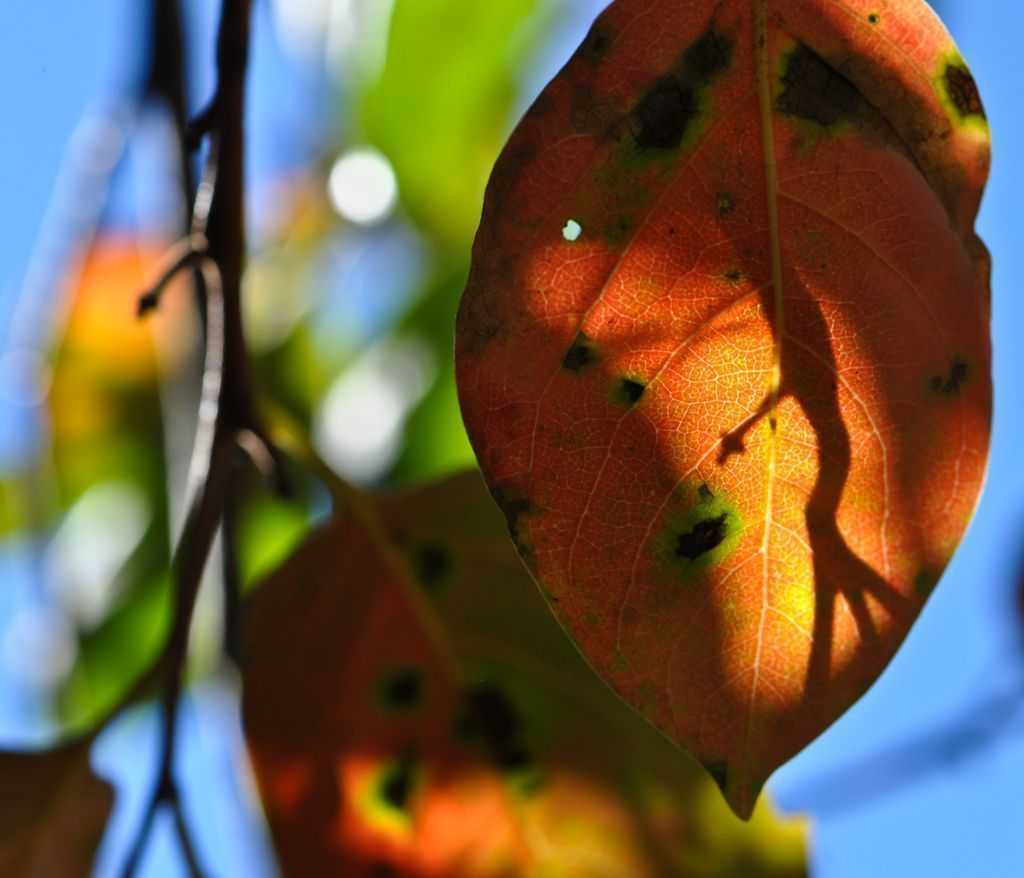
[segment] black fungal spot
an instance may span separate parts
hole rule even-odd
[[[396,711],[407,710],[416,706],[421,700],[423,689],[423,683],[422,674],[415,668],[410,667],[400,669],[387,677],[381,684],[381,698],[385,706]]]
[[[675,149],[680,146],[691,123],[697,118],[700,107],[699,92],[728,67],[732,56],[733,43],[715,31],[709,31],[685,51],[676,71],[659,78],[632,111],[632,128],[636,144],[643,149]]]
[[[414,750],[410,748],[403,752],[395,763],[386,770],[380,782],[379,793],[381,800],[393,809],[403,811],[407,809],[414,785],[416,768],[418,760]]]
[[[533,512],[534,508],[529,500],[512,496],[500,489],[496,489],[493,493],[494,499],[505,517],[507,529],[512,540],[522,554],[527,554],[531,553],[531,548],[525,544],[522,531],[522,518]]]
[[[800,43],[790,54],[782,80],[783,89],[776,102],[777,109],[782,113],[812,122],[827,128],[858,114],[865,105],[864,98],[853,84],[808,47]]]
[[[646,390],[646,385],[641,382],[631,378],[622,379],[617,388],[616,396],[620,402],[630,406],[636,405],[642,398]]]
[[[634,134],[637,145],[645,149],[674,149],[680,146],[687,127],[696,114],[698,101],[692,88],[681,84],[673,75],[660,78],[644,97],[634,111],[634,119],[637,125]]]
[[[596,352],[591,342],[583,333],[579,333],[562,361],[563,368],[578,373],[584,368],[597,360]]]
[[[583,53],[585,58],[593,63],[600,61],[606,54],[611,45],[611,39],[608,33],[604,29],[599,26],[595,25],[586,39],[583,45]]]
[[[932,594],[940,579],[940,574],[932,570],[926,569],[919,572],[914,581],[914,589],[919,598],[926,599]]]
[[[687,50],[683,57],[682,66],[682,75],[698,86],[705,85],[718,75],[726,70],[731,62],[733,43],[715,31],[711,30],[707,32]]]
[[[931,381],[931,387],[935,392],[950,396],[958,393],[970,374],[969,365],[958,357],[952,362],[949,377],[934,376]]]
[[[533,764],[533,758],[523,739],[522,721],[518,711],[505,692],[492,682],[484,682],[471,687],[464,693],[463,706],[456,720],[455,734],[462,740],[480,745],[489,758],[501,772],[510,773],[525,770]]]
[[[726,512],[717,517],[702,521],[696,524],[690,532],[681,535],[677,538],[676,553],[678,557],[694,561],[717,548],[725,541],[727,534],[726,522],[729,516]]]
[[[724,216],[732,212],[735,208],[735,203],[732,197],[728,194],[723,193],[718,196],[717,209],[720,216]]]
[[[412,562],[414,573],[418,581],[429,591],[434,591],[452,570],[453,564],[451,556],[447,549],[440,544],[429,543],[420,546],[415,549],[412,556]]]
[[[880,20],[880,16],[876,13],[872,13],[868,15],[868,22],[873,25],[878,24]]]
[[[700,486],[698,490],[698,495],[701,502],[706,503],[714,499],[714,495],[709,486],[705,483]]]
[[[984,119],[985,115],[978,88],[970,71],[962,64],[951,63],[945,68],[944,79],[946,91],[961,117],[975,116]]]
[[[732,283],[737,283],[743,279],[743,273],[738,269],[731,269],[723,275],[726,280]]]
[[[726,789],[728,778],[728,764],[724,762],[705,763],[705,768],[717,785],[724,793]]]

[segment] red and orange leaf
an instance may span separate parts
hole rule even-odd
[[[385,547],[356,515],[342,515],[312,537],[258,591],[249,611],[243,694],[243,716],[247,742],[282,870],[286,876],[347,876],[365,878],[393,875],[427,878],[457,874],[470,878],[506,875],[520,841],[499,780],[481,764],[466,760],[454,745],[450,725],[458,704],[455,668],[431,626],[430,617]]]
[[[965,531],[983,478],[991,414],[988,257],[972,228],[988,168],[988,129],[974,80],[941,23],[921,0],[616,0],[520,124],[498,162],[489,187],[457,331],[457,375],[464,418],[483,471],[521,552],[557,615],[595,669],[650,721],[709,767],[736,813],[747,816],[769,774],[828,726],[871,685],[902,641]]]
[[[474,471],[380,500],[381,518],[410,561],[410,572],[430,597],[462,666],[470,691],[504,705],[503,739],[491,742],[496,768],[505,776],[516,803],[530,858],[522,874],[581,878],[608,874],[639,878],[692,878],[742,874],[748,878],[795,878],[806,874],[806,827],[801,821],[781,821],[769,804],[762,801],[749,825],[732,816],[708,775],[622,702],[592,671],[555,621],[515,554],[479,474]]]
[[[633,713],[592,673],[553,619],[518,561],[479,476],[472,474],[381,502],[382,521],[410,561],[419,589],[400,572],[401,561],[358,516],[342,515],[312,538],[256,592],[249,619],[242,705],[247,741],[283,872],[290,876],[438,878],[596,878],[612,874],[636,878],[700,878],[742,872],[750,878],[803,878],[807,835],[801,822],[783,823],[765,803],[749,825],[732,817],[706,774]]]

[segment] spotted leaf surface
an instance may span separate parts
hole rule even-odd
[[[3,783],[3,795],[0,799],[0,873],[11,878],[87,878],[92,874],[94,857],[114,803],[114,792],[108,784],[91,773],[88,742],[83,742],[37,753],[0,752],[0,777]]]
[[[749,825],[731,815],[711,778],[632,711],[594,674],[556,622],[518,559],[479,474],[473,471],[380,501],[382,520],[408,560],[410,573],[431,600],[456,653],[471,699],[491,706],[491,728],[503,733],[474,743],[485,748],[515,805],[527,844],[520,874],[583,878],[612,875],[640,878],[687,878],[740,875],[750,878],[795,878],[806,874],[806,827],[801,821],[780,819],[768,803],[762,801]]]
[[[597,878],[613,874],[642,878],[697,878],[740,873],[755,878],[801,878],[805,871],[805,827],[781,821],[765,803],[748,826],[729,814],[712,782],[626,706],[590,671],[553,619],[519,561],[477,473],[383,501],[380,510],[393,549],[356,518],[344,514],[311,538],[256,593],[249,617],[242,703],[247,741],[284,875],[340,875],[371,878]]]
[[[988,257],[972,228],[988,169],[988,126],[973,78],[945,29],[919,0],[616,0],[514,132],[492,174],[457,329],[457,374],[464,419],[484,473],[520,552],[558,617],[595,669],[647,719],[709,767],[736,813],[748,816],[768,775],[829,725],[872,684],[902,641],[960,540],[976,503],[986,461],[991,412]]]
[[[286,876],[351,876],[355,878],[390,876],[503,876],[518,843],[500,782],[479,762],[458,751],[450,727],[459,705],[456,669],[432,626],[428,611],[384,545],[357,515],[342,515],[310,538],[256,593],[247,620],[247,655],[243,678],[243,719],[246,738],[282,870]]]

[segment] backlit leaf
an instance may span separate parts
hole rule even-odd
[[[85,878],[92,874],[93,859],[114,802],[114,794],[109,785],[92,774],[89,763],[89,742],[84,741],[52,750],[33,753],[0,752],[0,784],[4,793],[0,797],[0,873],[7,878]]]
[[[457,376],[465,421],[483,470],[521,552],[558,616],[596,670],[668,737],[686,746],[712,771],[737,814],[747,816],[769,774],[830,724],[871,685],[902,641],[961,538],[976,502],[986,460],[991,412],[988,258],[972,227],[988,167],[988,124],[973,80],[946,31],[924,2],[857,0],[616,0],[520,124],[499,160],[489,186],[457,332]]]
[[[458,707],[456,670],[431,624],[428,609],[402,574],[400,563],[355,515],[343,515],[315,534],[255,593],[247,624],[247,657],[244,668],[243,715],[247,741],[283,872],[290,876],[340,875],[367,878],[383,875],[448,875],[457,865],[465,875],[499,876],[520,842],[498,779],[477,759],[467,760],[456,748],[451,726]]]
[[[472,471],[380,501],[382,518],[409,561],[411,574],[431,598],[472,688],[507,697],[517,729],[496,752],[512,765],[495,766],[506,775],[533,848],[534,866],[542,875],[717,876],[793,876],[805,874],[805,832],[801,822],[782,822],[764,801],[749,826],[731,815],[709,776],[621,702],[587,665],[561,629],[520,564],[505,533],[503,518],[490,500],[479,474]],[[578,858],[590,865],[574,873],[571,864]]]
[[[623,704],[593,675],[557,626],[518,561],[479,477],[473,474],[382,502],[384,521],[420,586],[414,589],[396,556],[354,515],[341,516],[315,535],[256,593],[251,609],[243,699],[246,737],[285,875],[502,876],[558,876],[568,878],[740,875],[803,876],[804,832],[798,824],[783,827],[765,805],[749,827],[728,814],[710,779]]]

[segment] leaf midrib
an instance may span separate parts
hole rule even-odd
[[[785,319],[779,211],[779,186],[775,147],[772,105],[772,84],[768,43],[768,0],[754,0],[756,71],[762,132],[762,149],[765,169],[766,193],[769,222],[774,311],[773,330],[773,358],[768,400],[769,446],[764,525],[761,548],[762,560],[762,602],[755,653],[745,737],[745,767],[748,773],[751,768],[754,704],[756,699],[769,603],[768,585],[769,577],[769,544],[772,522],[778,443],[778,422],[777,411],[780,397],[782,372],[782,342],[785,331]]]

